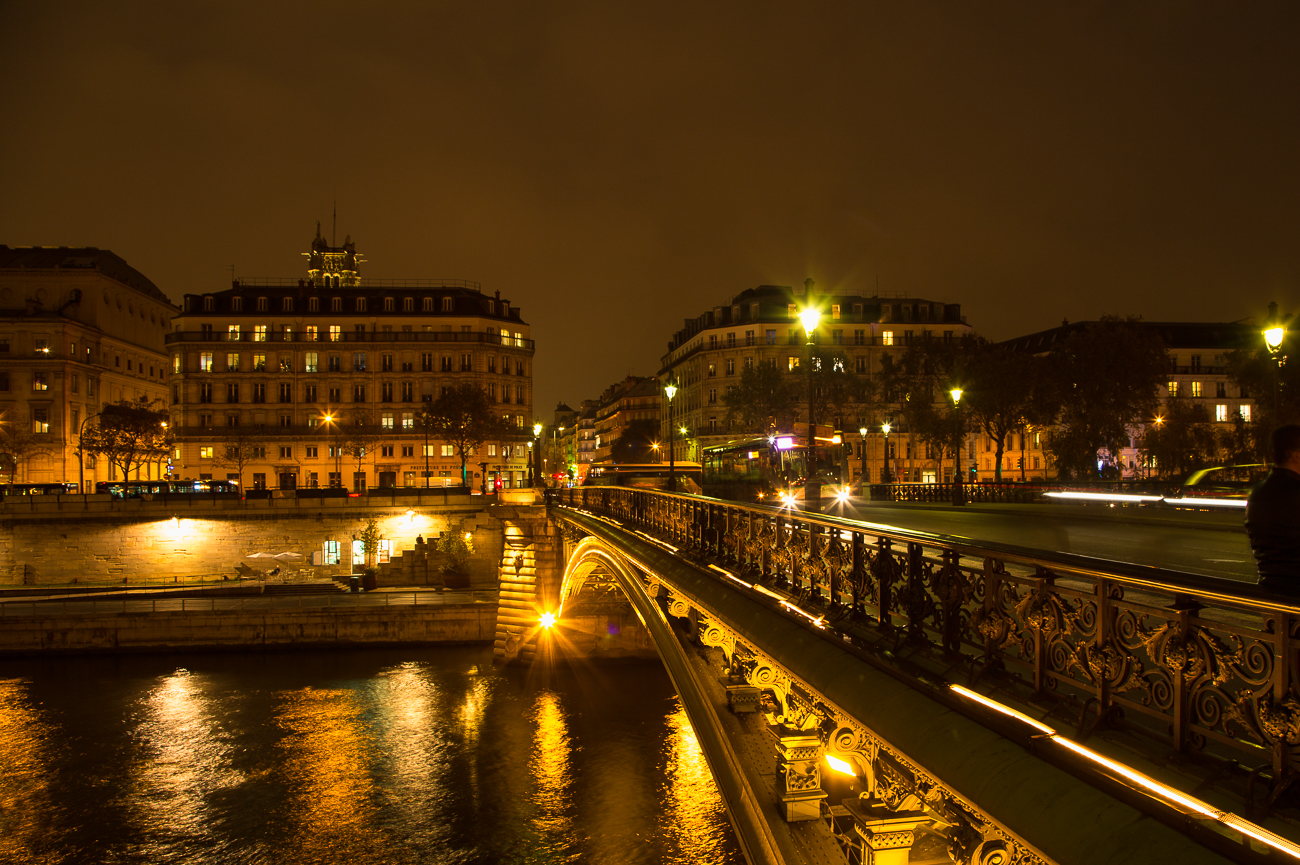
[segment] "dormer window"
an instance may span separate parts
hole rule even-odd
[[[282,299],[282,312],[294,312],[294,299],[290,297],[286,297]]]
[[[403,299],[403,311],[408,313],[414,311],[414,298],[407,297]]]
[[[259,312],[264,312],[268,311],[268,298],[264,297],[258,297],[256,300],[256,310]]]
[[[335,297],[331,299],[331,312],[343,312],[343,298],[339,297]]]
[[[366,298],[362,297],[357,297],[355,303],[355,311],[359,313],[364,313],[367,311]]]
[[[495,315],[495,299],[488,299],[487,302],[488,313],[494,315]]]
[[[434,299],[431,297],[424,297],[422,303],[422,312],[431,313],[434,311]]]
[[[308,312],[319,312],[319,299],[315,297],[308,298]]]
[[[209,312],[214,311],[215,302],[213,297],[209,296],[205,296],[203,299],[203,310]]]
[[[443,313],[449,313],[454,311],[454,298],[450,297],[443,297],[441,307]]]
[[[242,298],[238,297],[231,297],[231,312],[238,312],[242,311]]]
[[[502,301],[502,316],[506,317],[510,317],[510,305],[508,301]]]
[[[388,297],[383,300],[383,312],[395,312],[395,298]]]

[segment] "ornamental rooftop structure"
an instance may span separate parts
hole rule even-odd
[[[478,283],[461,280],[366,280],[359,275],[360,259],[349,239],[341,248],[326,245],[317,233],[310,255],[309,279],[239,279],[225,292],[185,295],[184,308],[166,339],[172,373],[170,403],[182,451],[177,471],[188,477],[237,477],[221,457],[231,442],[252,435],[265,437],[265,457],[251,462],[251,487],[342,485],[345,467],[351,474],[349,487],[425,486],[425,437],[417,428],[418,411],[442,393],[465,382],[480,386],[520,436],[488,443],[470,459],[470,470],[486,461],[486,478],[474,470],[474,488],[487,484],[524,485],[528,469],[525,425],[532,417],[532,362],[535,346],[518,308],[497,294],[483,295]],[[459,483],[461,462],[450,444],[429,439],[431,485]],[[379,437],[365,458],[341,457],[335,432],[365,425]]]
[[[143,398],[162,401],[166,396],[164,335],[177,311],[164,294],[146,277],[113,252],[92,247],[0,247],[0,409],[5,423],[34,432],[31,459],[20,461],[17,482],[76,482],[83,478],[89,492],[97,480],[110,480],[108,461],[86,456],[86,472],[79,471],[77,448],[81,426],[108,402]],[[149,478],[159,478],[167,471],[163,464],[148,464],[142,473]]]
[[[908,297],[865,296],[846,292],[832,293],[809,279],[801,286],[764,285],[738,293],[728,304],[718,306],[686,321],[670,340],[657,377],[663,384],[673,378],[680,389],[673,401],[673,423],[688,430],[675,436],[676,460],[698,460],[702,447],[725,441],[726,390],[737,383],[743,370],[756,364],[771,363],[793,375],[797,373],[807,340],[797,314],[811,302],[822,311],[815,340],[842,350],[851,371],[869,377],[879,371],[883,357],[895,353],[915,341],[931,339],[954,340],[972,332],[962,317],[960,305]],[[666,407],[661,426],[662,441],[669,441]],[[737,431],[758,434],[762,431]]]

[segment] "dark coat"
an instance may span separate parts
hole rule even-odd
[[[1274,467],[1268,477],[1252,491],[1249,497],[1246,518],[1246,528],[1257,563],[1261,581],[1300,587],[1300,474],[1282,467]]]

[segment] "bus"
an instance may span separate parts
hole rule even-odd
[[[670,467],[668,463],[591,465],[583,482],[583,486],[617,486],[664,490],[668,489],[668,480]],[[677,462],[672,468],[678,491],[699,494],[703,488],[703,476],[701,464],[692,462]]]
[[[238,485],[232,481],[200,480],[170,481],[162,480],[138,480],[126,482],[100,482],[96,484],[96,493],[109,495],[119,499],[130,499],[167,494],[222,493],[238,495],[239,491]]]
[[[795,433],[739,439],[703,448],[703,484],[706,494],[714,497],[740,501],[764,501],[788,495],[801,499],[805,476],[806,454],[806,434]],[[844,449],[830,430],[819,426],[817,454],[818,476],[827,488],[825,495],[833,496],[840,488],[840,471],[844,458]]]
[[[72,494],[77,492],[78,486],[75,482],[72,483],[45,483],[11,484],[0,485],[0,494],[7,496],[52,495]]]

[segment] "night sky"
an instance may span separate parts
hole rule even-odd
[[[120,254],[172,296],[223,289],[235,275],[300,277],[317,219],[328,232],[336,198],[339,242],[349,233],[368,260],[364,276],[472,278],[521,306],[537,340],[536,408],[546,419],[558,399],[575,405],[626,374],[654,374],[670,335],[683,321],[758,283],[798,284],[807,276],[847,293],[902,293],[959,304],[976,330],[998,339],[1113,312],[1161,320],[1234,320],[1261,314],[1270,299],[1295,310],[1300,282],[1300,3],[1269,3],[647,3],[57,3],[0,1],[5,120],[0,124],[0,244],[98,246]]]

